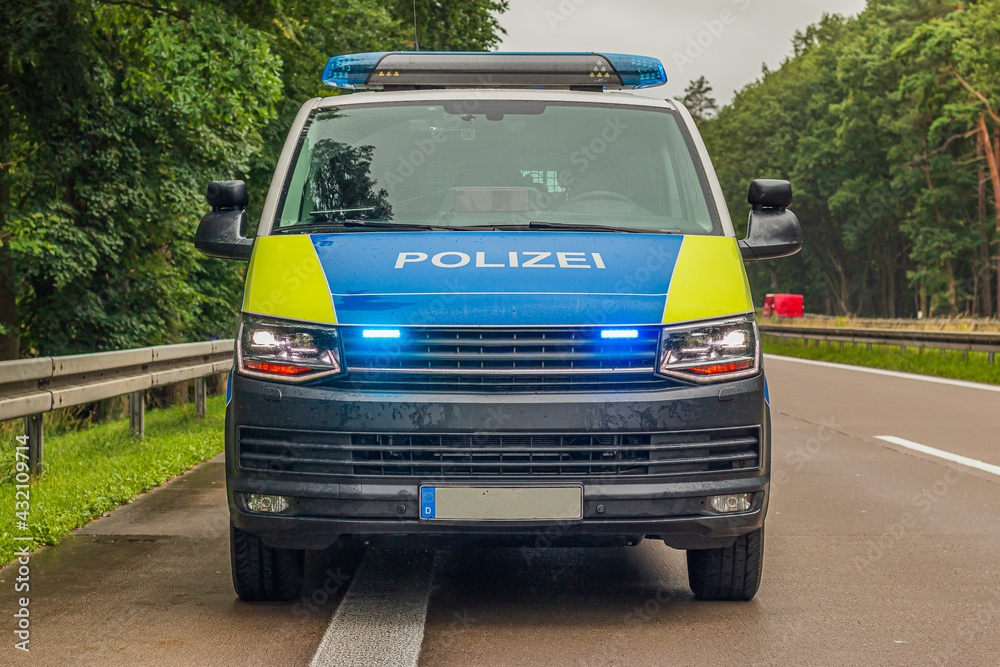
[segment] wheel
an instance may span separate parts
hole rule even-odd
[[[750,533],[740,536],[732,546],[723,548],[687,551],[687,560],[689,584],[696,597],[703,600],[716,601],[730,601],[751,600],[755,595],[760,584],[763,560],[764,532],[762,528]]]
[[[231,564],[234,587],[237,594],[243,601],[286,601],[294,599],[300,594],[303,583],[304,559],[304,550],[274,548],[266,546],[260,538],[245,532],[231,525]]]

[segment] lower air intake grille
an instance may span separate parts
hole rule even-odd
[[[760,466],[760,427],[637,434],[444,434],[425,435],[364,433],[347,434],[240,427],[240,468],[278,473],[333,475],[349,477],[403,477],[420,479],[463,479],[489,477],[588,477],[657,476],[690,473],[752,469]]]

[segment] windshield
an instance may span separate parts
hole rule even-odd
[[[702,169],[693,157],[692,142],[674,112],[663,109],[587,104],[473,100],[435,104],[374,105],[317,110],[307,125],[284,190],[273,232],[308,231],[324,227],[425,229],[444,228],[561,228],[721,235],[721,231]]]

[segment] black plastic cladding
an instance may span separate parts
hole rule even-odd
[[[293,548],[325,548],[338,534],[421,536],[442,536],[456,540],[468,535],[529,536],[539,531],[539,523],[521,522],[500,525],[466,522],[444,525],[419,521],[416,512],[419,484],[438,481],[439,475],[418,476],[309,474],[281,474],[279,470],[246,470],[239,467],[238,426],[317,431],[349,443],[358,434],[464,434],[535,433],[644,434],[711,429],[760,428],[761,467],[647,475],[564,475],[559,482],[581,482],[585,489],[584,520],[559,527],[565,537],[658,536],[675,548],[708,548],[730,544],[736,536],[759,528],[766,511],[769,474],[770,438],[762,375],[712,386],[676,387],[646,392],[481,394],[338,391],[329,387],[285,385],[235,375],[232,401],[227,412],[226,445],[227,480],[232,518],[238,527],[263,537],[271,544]],[[690,499],[729,493],[755,493],[753,511],[736,515],[675,514]],[[296,497],[292,516],[266,516],[247,512],[241,501],[242,493],[264,493]],[[474,479],[487,483],[519,478],[482,476]],[[607,512],[597,515],[596,503],[605,504]],[[401,503],[407,512],[396,513]]]

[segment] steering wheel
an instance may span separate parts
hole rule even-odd
[[[568,201],[574,202],[578,201],[595,200],[611,200],[625,202],[637,206],[635,202],[626,196],[616,192],[596,190],[582,193],[578,195],[570,197]]]

